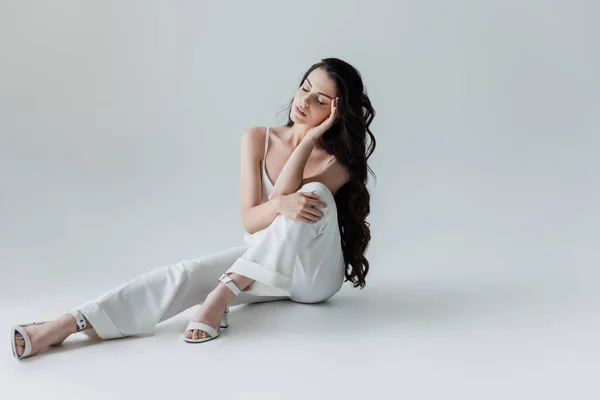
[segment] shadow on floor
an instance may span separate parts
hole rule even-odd
[[[239,332],[243,334],[270,334],[306,331],[307,327],[321,334],[336,334],[354,332],[358,335],[371,327],[382,326],[398,328],[441,323],[472,323],[497,318],[518,312],[536,303],[531,301],[534,296],[524,289],[513,287],[440,286],[434,287],[397,286],[391,287],[380,286],[362,290],[348,288],[325,302],[314,304],[300,304],[288,300],[264,303],[246,304],[231,308],[229,335]],[[185,319],[181,314],[160,324],[154,332],[161,335],[182,334],[197,306],[185,312]]]
[[[287,300],[239,305],[230,309],[230,326],[227,330],[227,335],[245,335],[249,337],[266,335],[278,335],[289,338],[304,335],[308,327],[312,336],[349,335],[362,336],[370,330],[408,329],[421,326],[454,323],[467,324],[485,320],[490,320],[520,311],[533,304],[531,293],[515,287],[439,286],[419,287],[407,284],[392,287],[380,286],[362,290],[347,288],[325,302],[314,304],[302,304]],[[152,334],[133,336],[116,340],[122,341],[154,336],[182,336],[187,325],[198,305],[158,325]],[[69,339],[59,346],[51,347],[31,360],[51,354],[110,343],[97,338],[81,335]]]

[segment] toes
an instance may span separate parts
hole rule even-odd
[[[19,332],[15,332],[14,338],[16,351],[17,355],[20,356],[24,353],[25,349],[25,341],[23,337]]]
[[[18,333],[16,333],[15,336],[15,346],[17,355],[20,356],[24,353],[25,347],[25,343],[23,337]]]
[[[24,353],[25,346],[25,342],[24,339],[21,334],[17,332],[14,337],[15,344],[17,355],[20,356]]]
[[[208,333],[201,330],[190,330],[185,333],[185,337],[189,339],[194,339],[194,340],[206,338],[211,337]]]

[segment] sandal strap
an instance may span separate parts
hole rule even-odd
[[[223,274],[219,279],[219,281],[223,282],[234,294],[235,296],[240,295],[238,294],[242,292],[239,288],[227,274]]]
[[[211,336],[210,337],[214,338],[219,335],[219,332],[215,329],[208,325],[204,323],[198,322],[190,322],[187,327],[185,331],[194,330],[200,330],[205,332],[209,334]]]
[[[13,329],[13,334],[11,340],[13,346],[13,350],[15,357],[19,358],[25,358],[31,355],[32,349],[32,344],[29,336],[25,330],[25,326],[32,325],[34,324],[24,324],[26,325],[14,326]],[[17,356],[14,337],[16,332],[20,333],[25,343],[24,351],[21,356]]]
[[[87,327],[87,323],[85,322],[85,318],[81,312],[80,310],[73,310],[69,313],[76,319],[77,329],[76,327],[77,332],[79,332],[83,330]]]

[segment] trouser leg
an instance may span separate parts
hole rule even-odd
[[[108,339],[152,332],[156,325],[193,306],[202,303],[206,297],[218,285],[218,278],[247,250],[247,246],[239,246],[192,260],[183,260],[174,264],[156,268],[109,291],[104,294],[77,307],[88,320],[100,338]],[[241,293],[230,305],[279,300],[289,298],[288,296],[263,296],[259,294]]]

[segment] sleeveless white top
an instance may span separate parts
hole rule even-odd
[[[269,141],[270,127],[267,127],[266,132],[265,148],[263,158],[261,161],[262,185],[262,190],[261,203],[268,201],[268,197],[272,192],[274,188],[274,184],[270,180],[266,172],[266,167],[265,162],[268,150],[269,145]]]

